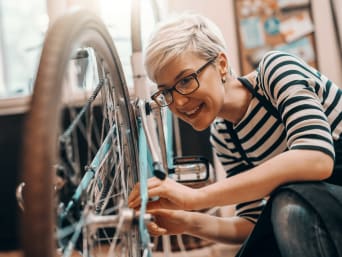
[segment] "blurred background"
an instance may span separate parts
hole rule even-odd
[[[17,232],[17,207],[14,194],[18,175],[18,165],[17,156],[20,149],[20,131],[31,96],[45,33],[57,17],[69,9],[81,6],[96,12],[104,21],[116,45],[122,64],[128,86],[132,94],[133,82],[131,63],[132,53],[130,19],[132,2],[128,0],[17,0],[0,0],[0,158],[1,162],[0,175],[0,251],[15,249],[18,247]],[[342,88],[342,0],[185,0],[155,0],[161,19],[175,13],[192,10],[207,16],[219,25],[228,44],[230,61],[238,75],[244,74],[254,69],[264,52],[273,49],[279,49],[296,54],[325,74]],[[188,154],[201,154],[211,160],[214,166],[219,167],[212,155],[208,140],[208,131],[197,133],[180,121],[178,125],[181,132],[181,152]],[[155,24],[151,0],[141,0],[142,14],[142,39],[143,45]]]

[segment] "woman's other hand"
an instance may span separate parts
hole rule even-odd
[[[147,225],[149,232],[152,236],[168,235],[172,235],[181,234],[186,231],[186,227],[190,224],[190,218],[191,212],[183,211],[179,210],[159,209],[155,209],[148,212],[153,215],[155,220],[151,222]]]

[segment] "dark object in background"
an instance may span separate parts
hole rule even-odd
[[[5,251],[19,249],[18,217],[19,209],[16,201],[15,192],[18,182],[19,170],[19,157],[21,149],[21,133],[25,116],[25,114],[15,114],[9,115],[0,116],[0,161],[1,165],[0,174],[0,201],[1,205],[0,210],[0,251]]]
[[[210,127],[203,131],[195,131],[190,125],[179,119],[179,128],[181,140],[182,150],[182,156],[195,155],[203,156],[208,159],[211,164],[213,164],[212,147],[209,140],[210,136]]]

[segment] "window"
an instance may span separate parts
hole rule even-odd
[[[2,68],[0,82],[0,98],[18,95],[28,94],[32,89],[33,81],[38,63],[44,37],[48,24],[48,18],[46,10],[46,1],[42,0],[19,0],[15,1],[9,0],[0,0],[0,68]]]
[[[119,1],[107,0],[101,0],[100,9],[101,7],[101,15],[108,28],[110,33],[112,36],[119,55],[120,57],[126,78],[126,80],[128,87],[133,87],[133,79],[131,65],[132,48],[131,41],[131,9],[132,1],[120,1],[119,5]],[[155,23],[154,13],[152,7],[152,0],[140,0],[141,16],[141,21],[142,27],[141,31],[142,37],[142,44],[144,44],[152,30]]]
[[[32,93],[36,72],[38,65],[45,34],[47,30],[49,22],[47,11],[47,2],[59,1],[61,0],[19,0],[15,1],[11,0],[0,0],[0,98],[28,95]],[[119,55],[123,68],[128,86],[132,88],[133,82],[131,64],[132,49],[131,44],[131,29],[130,25],[131,15],[131,1],[96,0],[99,6],[100,15],[107,27],[113,39]],[[145,42],[146,38],[150,33],[155,23],[151,0],[141,0],[140,5],[142,9],[142,42]],[[80,0],[80,5],[85,3]]]

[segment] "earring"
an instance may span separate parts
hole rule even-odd
[[[222,84],[226,83],[226,77],[222,77],[221,80]]]

